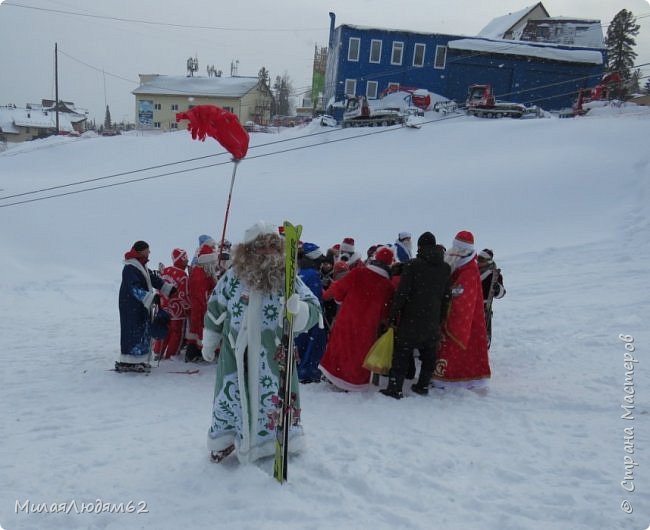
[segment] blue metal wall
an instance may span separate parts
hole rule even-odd
[[[491,84],[497,99],[538,105],[550,111],[571,106],[579,87],[595,86],[603,73],[604,65],[552,61],[536,57],[480,53],[448,49],[445,69],[437,69],[433,66],[437,46],[447,46],[449,41],[468,37],[358,27],[342,25],[333,30],[325,84],[325,101],[333,97],[338,101],[344,99],[345,79],[357,80],[356,95],[365,95],[368,81],[378,81],[378,94],[387,89],[390,83],[398,83],[405,86],[423,88],[459,102],[464,102],[468,86],[472,84]],[[348,61],[349,37],[360,38],[359,62]],[[394,41],[404,42],[402,65],[391,65],[391,54]],[[426,44],[424,67],[413,66],[413,56],[416,43]],[[369,63],[371,44],[373,39],[382,41],[381,59],[379,64]],[[562,49],[577,49],[564,46],[557,46]]]

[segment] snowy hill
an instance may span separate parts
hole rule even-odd
[[[464,117],[432,120],[420,129],[321,129],[316,125],[272,135],[254,134],[248,156],[238,167],[227,237],[236,242],[256,220],[302,222],[304,239],[325,248],[353,236],[361,253],[373,243],[394,241],[399,231],[433,231],[446,246],[461,228],[474,231],[478,248],[491,247],[504,274],[508,296],[495,303],[492,379],[486,396],[469,391],[436,391],[426,398],[410,394],[398,403],[374,392],[351,394],[333,392],[323,384],[304,386],[302,394],[307,451],[289,462],[289,482],[281,487],[273,480],[270,460],[243,467],[232,458],[217,466],[209,462],[205,442],[211,408],[214,367],[204,365],[196,376],[172,373],[187,368],[181,361],[165,361],[147,377],[108,371],[120,350],[117,299],[123,254],[137,238],[150,242],[152,265],[168,261],[173,246],[194,251],[198,234],[220,235],[232,165],[215,141],[195,142],[186,131],[162,135],[47,139],[11,148],[0,154],[0,247],[4,254],[0,284],[0,408],[4,426],[0,456],[0,527],[8,529],[174,529],[179,528],[288,529],[549,529],[568,530],[646,528],[650,522],[649,356],[650,158],[647,147],[650,113],[642,108],[598,109],[581,119],[484,120]],[[137,513],[74,513],[97,502],[133,504]],[[48,507],[65,504],[71,513],[29,513],[24,502]],[[8,204],[60,194],[68,195],[21,204]],[[634,337],[627,349],[619,334]],[[633,513],[623,513],[623,501],[629,501]],[[632,404],[627,420],[622,406]]]

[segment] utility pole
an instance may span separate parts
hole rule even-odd
[[[59,106],[58,83],[58,45],[59,44],[55,43],[55,102],[56,124],[56,134],[59,135]]]

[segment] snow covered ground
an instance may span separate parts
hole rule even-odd
[[[110,372],[120,347],[117,301],[123,254],[136,239],[146,239],[152,247],[151,265],[168,261],[173,246],[194,251],[198,234],[220,235],[232,164],[216,141],[194,142],[187,132],[151,136],[136,134],[105,138],[53,138],[12,147],[0,155],[0,363],[0,410],[2,422],[0,453],[0,527],[7,529],[175,529],[179,528],[532,530],[645,529],[650,523],[650,298],[650,156],[648,145],[650,114],[645,108],[595,109],[582,119],[485,120],[461,117],[433,120],[419,129],[321,129],[316,125],[272,135],[254,134],[247,159],[239,165],[228,235],[235,243],[257,219],[303,223],[305,240],[327,247],[351,235],[362,252],[373,243],[394,241],[398,231],[432,231],[447,246],[458,229],[473,230],[479,248],[492,247],[505,278],[507,297],[496,302],[491,362],[493,375],[487,395],[466,391],[435,391],[425,398],[411,394],[397,402],[374,392],[341,394],[319,384],[302,388],[303,414],[308,450],[289,462],[289,482],[281,486],[274,481],[270,459],[243,467],[232,458],[219,465],[209,463],[205,441],[210,416],[214,367],[203,365],[197,375],[176,374],[187,366],[179,361],[165,361],[148,376]],[[213,164],[209,168],[18,205],[11,203],[138,179]],[[31,194],[37,190],[195,158],[208,158]],[[75,513],[98,503],[130,505],[137,513]],[[67,513],[34,513],[39,507],[67,509]]]

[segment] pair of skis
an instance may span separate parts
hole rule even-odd
[[[275,456],[274,467],[274,476],[281,484],[287,480],[288,447],[289,433],[292,423],[293,398],[291,389],[295,360],[294,356],[293,325],[294,315],[287,310],[286,305],[290,297],[294,294],[297,269],[297,258],[299,241],[302,230],[302,225],[293,226],[291,223],[284,221],[285,262],[285,275],[284,296],[285,304],[281,345],[281,354],[278,359],[279,367],[279,384],[277,405],[279,409],[279,415],[276,425]]]

